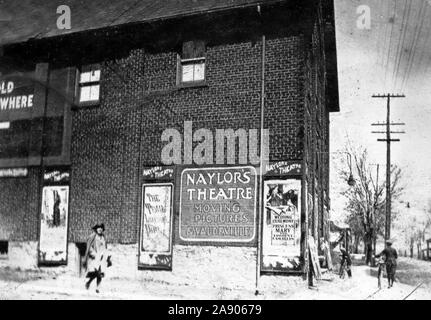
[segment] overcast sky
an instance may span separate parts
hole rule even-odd
[[[405,135],[398,135],[401,141],[392,144],[392,162],[404,168],[404,183],[407,187],[404,197],[404,201],[409,201],[416,207],[424,207],[431,196],[431,40],[431,0],[335,0],[340,102],[341,112],[332,114],[331,119],[331,152],[343,149],[348,138],[354,144],[361,145],[368,148],[372,162],[382,164],[380,179],[385,179],[386,144],[375,140],[382,137],[372,133],[371,122],[386,122],[386,99],[372,99],[371,95],[377,93],[405,93],[406,99],[394,99],[391,105],[393,122],[406,122],[406,127],[394,127],[394,129],[407,131]],[[333,210],[342,211],[342,203],[337,193],[345,186],[336,177],[336,160],[331,167],[331,181],[332,187],[331,196]],[[360,15],[356,11],[359,5],[369,5],[371,16],[371,28],[366,30],[357,28],[357,20]],[[332,153],[332,160],[337,157]]]

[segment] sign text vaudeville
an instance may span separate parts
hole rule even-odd
[[[180,238],[185,241],[235,242],[248,242],[254,239],[256,224],[256,192],[257,185],[255,168],[249,166],[245,167],[230,167],[185,169],[181,174],[180,207],[179,213],[180,219]]]

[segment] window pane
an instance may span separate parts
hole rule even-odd
[[[89,86],[83,86],[85,87],[81,87],[80,94],[80,102],[83,102],[90,101],[91,87]]]
[[[203,81],[205,78],[205,63],[199,63],[195,65],[194,80],[195,81]]]
[[[182,81],[184,82],[188,82],[193,81],[194,65],[192,64],[185,64],[187,65],[182,65]]]
[[[80,74],[80,83],[85,83],[90,81],[91,77],[91,72],[84,72]]]
[[[90,81],[94,82],[99,81],[100,81],[100,70],[94,70],[91,72]]]
[[[92,101],[96,101],[99,100],[100,85],[95,85],[90,87],[92,88],[91,89],[90,98]]]

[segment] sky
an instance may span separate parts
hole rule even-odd
[[[376,129],[370,125],[376,122],[386,122],[386,99],[372,99],[371,95],[386,93],[405,94],[406,98],[393,99],[391,105],[391,121],[405,123],[405,127],[394,127],[393,130],[407,132],[392,138],[400,138],[401,142],[392,143],[392,163],[401,167],[404,172],[403,184],[406,188],[402,198],[416,208],[425,208],[429,203],[431,187],[431,10],[431,0],[335,0],[335,8],[340,106],[341,111],[331,115],[331,178],[331,196],[333,215],[338,216],[343,211],[344,203],[338,192],[346,188],[346,183],[340,180],[337,173],[342,155],[333,153],[343,149],[348,140],[352,145],[363,146],[368,150],[371,163],[381,164],[379,179],[385,179],[386,151],[386,142],[377,142],[377,138],[386,138],[381,135],[370,133]],[[357,27],[357,21],[363,11],[358,14],[356,9],[363,4],[370,8],[371,23],[369,29],[361,29]],[[382,126],[379,131],[385,131]]]

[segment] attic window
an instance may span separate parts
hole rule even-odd
[[[189,41],[183,43],[182,53],[179,59],[178,68],[178,84],[188,85],[192,85],[202,83],[205,81],[205,43],[202,41]]]
[[[80,105],[95,104],[99,103],[100,95],[100,81],[101,71],[99,65],[92,65],[90,66],[86,66],[81,68],[79,75],[78,97],[78,101]]]

